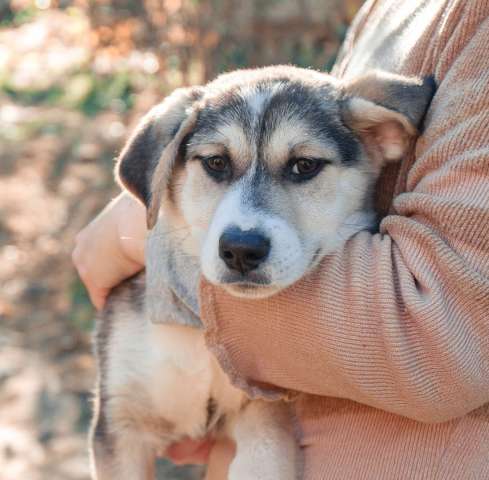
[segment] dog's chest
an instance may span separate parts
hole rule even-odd
[[[206,347],[202,330],[186,326],[179,325],[143,323],[139,320],[134,322],[124,322],[126,328],[118,328],[112,339],[110,361],[117,368],[112,368],[110,378],[111,390],[126,389],[132,384],[134,389],[139,389],[141,397],[153,416],[164,420],[173,426],[173,433],[177,435],[200,436],[221,416],[237,412],[242,405],[243,394],[232,386],[224,373]]]

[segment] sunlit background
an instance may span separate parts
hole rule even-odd
[[[363,0],[35,0],[0,0],[0,480],[87,480],[86,434],[90,417],[90,391],[95,378],[90,346],[90,333],[94,312],[69,260],[75,235],[116,192],[112,177],[113,162],[122,142],[139,117],[175,87],[204,82],[224,70],[284,62],[324,70],[331,68],[344,33]],[[178,471],[163,463],[164,479],[195,478],[195,472]]]

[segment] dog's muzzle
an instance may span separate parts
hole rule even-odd
[[[237,227],[231,227],[224,231],[219,240],[219,255],[229,269],[238,272],[243,276],[256,269],[266,260],[270,252],[270,240],[257,230],[255,229],[244,231]]]

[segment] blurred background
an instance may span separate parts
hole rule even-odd
[[[90,391],[94,382],[94,366],[89,344],[94,312],[70,262],[74,236],[117,192],[112,176],[114,159],[137,118],[177,86],[206,82],[220,72],[242,67],[287,63],[324,70],[330,69],[347,28],[363,0],[0,0],[0,480],[88,480],[86,434],[90,419]],[[160,479],[191,478],[193,474],[176,469],[162,461]]]

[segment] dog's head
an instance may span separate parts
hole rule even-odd
[[[160,211],[179,234],[185,251],[199,257],[203,274],[212,282],[223,286],[232,294],[243,296],[268,296],[290,285],[311,269],[321,257],[335,250],[347,238],[345,233],[361,212],[369,210],[369,192],[384,163],[401,159],[415,135],[433,93],[432,81],[375,72],[347,83],[318,72],[290,67],[269,67],[264,69],[239,71],[223,75],[206,86],[177,90],[147,115],[122,152],[117,166],[120,182],[147,206],[149,229],[156,223]]]

